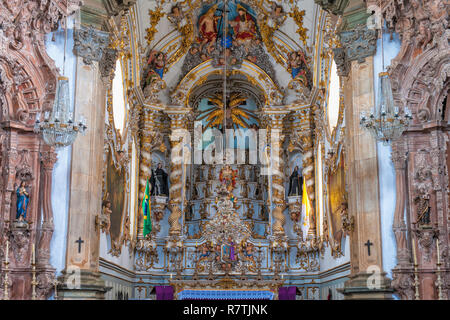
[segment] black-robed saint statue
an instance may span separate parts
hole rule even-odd
[[[302,196],[303,179],[302,175],[299,173],[298,166],[295,166],[294,170],[290,177],[288,196]]]
[[[154,196],[169,196],[168,185],[168,174],[162,169],[162,165],[163,164],[159,163],[156,170],[152,170],[152,174],[150,179],[151,189],[151,195]]]

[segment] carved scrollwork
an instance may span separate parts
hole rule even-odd
[[[109,43],[109,34],[92,28],[87,28],[83,27],[74,31],[74,45],[73,49],[75,54],[83,59],[83,62],[87,65],[91,65],[95,61],[100,61]]]

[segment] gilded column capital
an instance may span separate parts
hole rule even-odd
[[[264,107],[261,112],[262,112],[263,116],[268,120],[272,129],[282,129],[283,127],[283,122],[284,118],[292,111],[283,106],[279,107],[270,106],[272,107]]]
[[[193,114],[191,108],[187,108],[179,106],[171,106],[165,110],[166,115],[167,114],[171,121],[171,128],[172,130],[182,128],[186,128],[189,120],[191,120]]]
[[[377,30],[373,29],[368,29],[365,23],[357,26],[353,29],[340,32],[339,37],[340,37],[341,47],[333,49],[335,62],[338,70],[338,74],[342,76],[347,76],[350,70],[350,65],[351,61],[358,61],[359,63],[363,63],[366,57],[372,56],[376,53],[377,39]]]

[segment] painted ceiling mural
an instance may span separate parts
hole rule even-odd
[[[228,76],[243,74],[251,82],[259,82],[263,76],[276,91],[282,92],[285,88],[292,87],[292,81],[304,88],[308,94],[313,86],[313,42],[308,34],[312,33],[306,25],[314,30],[314,24],[311,19],[304,21],[306,10],[310,10],[309,17],[314,16],[314,5],[305,1],[305,9],[289,2],[283,3],[262,0],[238,1],[234,0],[224,1],[205,1],[189,0],[174,2],[164,1],[141,2],[138,17],[140,21],[141,45],[147,44],[141,61],[140,84],[146,103],[160,102],[155,98],[154,92],[166,89],[171,93],[175,92],[186,79],[201,73],[202,68],[216,69],[215,74],[220,75],[222,70],[226,70]],[[278,94],[272,94],[271,100],[265,103],[280,104],[282,99],[273,97]],[[256,70],[257,80],[249,78],[248,69]],[[171,103],[177,104],[178,100],[172,98]]]

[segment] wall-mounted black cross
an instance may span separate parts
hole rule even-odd
[[[370,240],[366,240],[368,241],[363,245],[367,246],[368,250],[368,256],[372,255],[371,254],[370,248],[373,244],[374,243],[370,242]]]
[[[78,253],[81,253],[81,244],[84,243],[84,239],[83,241],[81,238],[80,236],[79,239],[74,242],[78,243]]]

